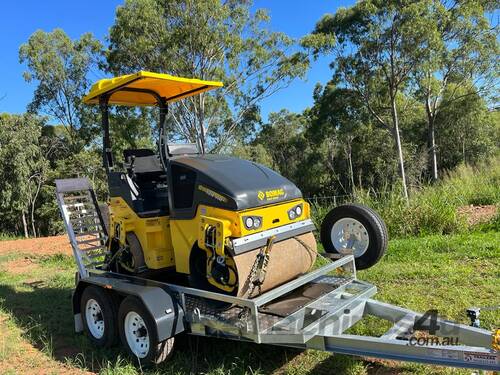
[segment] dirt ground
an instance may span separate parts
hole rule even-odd
[[[0,255],[14,254],[20,252],[27,255],[23,258],[10,260],[2,264],[1,270],[8,270],[9,273],[15,275],[28,274],[36,270],[39,266],[31,256],[36,257],[43,255],[52,255],[62,253],[67,255],[71,255],[71,247],[67,235],[63,235],[53,237],[30,239],[0,241]],[[0,373],[13,374],[61,374],[65,375],[74,374],[84,374],[88,372],[79,370],[52,360],[41,352],[36,348],[25,340],[19,339],[18,345],[19,351],[12,357],[4,361],[0,361]],[[5,331],[6,317],[0,320],[0,330]]]
[[[65,233],[64,235],[49,237],[30,239],[24,239],[0,241],[0,255],[21,251],[26,254],[41,255],[50,255],[62,253],[71,256],[72,252],[67,235]]]
[[[487,222],[491,219],[497,214],[498,208],[494,205],[479,205],[477,206],[471,205],[467,206],[459,207],[458,211],[459,215],[463,215],[466,217],[468,225],[473,225],[482,223]]]

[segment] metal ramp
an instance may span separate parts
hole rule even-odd
[[[71,179],[55,180],[58,205],[68,234],[78,268],[81,277],[87,277],[91,270],[105,269],[107,259],[109,259],[109,252],[106,245],[108,234],[95,194],[87,178],[77,178]]]

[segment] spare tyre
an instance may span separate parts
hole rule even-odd
[[[353,253],[357,269],[366,269],[376,264],[381,258],[385,252],[387,247],[388,239],[387,229],[381,217],[373,210],[365,206],[357,204],[346,204],[334,208],[327,214],[322,223],[320,233],[321,241],[325,251],[329,253],[348,254]]]

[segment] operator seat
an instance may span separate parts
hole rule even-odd
[[[125,161],[124,165],[126,169],[126,177],[131,193],[133,202],[134,210],[140,217],[164,216],[169,214],[167,179],[166,172],[161,163],[158,156],[151,149],[127,149],[123,152]]]

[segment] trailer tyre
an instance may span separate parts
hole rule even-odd
[[[118,320],[120,336],[123,345],[131,357],[135,358],[140,362],[141,366],[149,366],[159,364],[172,356],[174,347],[174,336],[164,341],[159,342],[155,321],[145,307],[141,300],[133,296],[128,296],[121,303],[118,313]]]
[[[366,269],[376,264],[384,254],[387,248],[388,236],[385,224],[379,215],[373,210],[365,206],[357,204],[348,204],[336,207],[328,213],[322,223],[320,235],[323,246],[326,252],[344,254],[348,253],[348,249],[352,249],[357,269]]]
[[[109,295],[106,291],[99,287],[93,286],[88,286],[82,293],[80,308],[84,329],[87,335],[94,345],[101,347],[111,347],[116,343],[117,333],[117,328],[115,323],[116,319],[116,309],[113,296]]]

